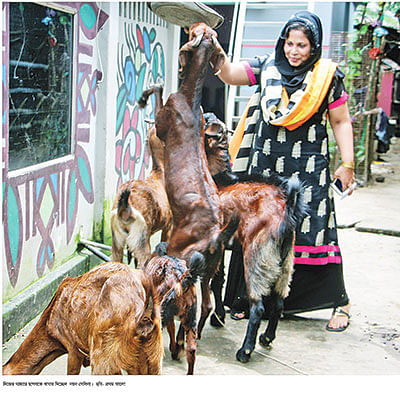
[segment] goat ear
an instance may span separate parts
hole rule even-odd
[[[209,136],[214,137],[218,135],[220,131],[220,127],[219,125],[215,123],[212,123],[208,125],[205,131],[205,134]]]
[[[136,331],[137,335],[146,337],[147,336],[153,331],[155,325],[152,319],[147,317],[143,317],[139,322],[136,328]]]
[[[146,292],[148,292],[148,297],[147,301],[145,305],[145,309],[137,324],[136,328],[136,332],[138,335],[146,337],[148,335],[152,332],[157,322],[160,318],[160,307],[154,299],[155,293],[153,288],[150,283],[144,283],[148,285]]]

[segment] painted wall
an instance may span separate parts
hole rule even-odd
[[[16,171],[8,171],[8,3],[2,3],[3,32],[3,78],[2,191],[3,201],[2,293],[4,302],[61,265],[75,253],[78,237],[101,240],[110,238],[109,217],[110,206],[119,184],[131,178],[143,178],[149,169],[149,158],[145,148],[147,126],[143,119],[153,116],[151,103],[145,110],[138,110],[137,101],[143,89],[155,82],[165,82],[165,95],[177,88],[177,57],[179,29],[159,20],[143,3],[56,3],[70,8],[76,15],[74,75],[73,155]]]
[[[113,32],[118,32],[117,45],[110,64],[110,77],[108,82],[113,84],[110,88],[115,99],[114,106],[106,108],[110,113],[110,132],[107,132],[107,139],[105,155],[107,163],[105,170],[104,215],[101,239],[111,245],[111,231],[109,216],[116,192],[119,186],[130,179],[144,179],[151,170],[150,160],[146,146],[146,137],[149,126],[144,119],[154,119],[154,97],[150,97],[148,104],[143,110],[138,107],[138,101],[143,91],[156,83],[164,84],[164,98],[177,89],[178,61],[178,55],[180,29],[159,19],[156,23],[152,22],[155,15],[148,10],[143,3],[139,7],[133,8],[125,7],[119,10],[118,26]]]

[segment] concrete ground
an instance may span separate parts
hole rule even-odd
[[[386,162],[373,164],[374,181],[369,187],[359,187],[353,195],[336,202],[339,226],[339,236],[344,262],[345,283],[352,305],[350,326],[343,333],[334,333],[324,330],[332,310],[316,311],[282,319],[278,326],[277,336],[270,351],[257,345],[249,363],[241,364],[234,358],[245,334],[247,320],[233,321],[227,315],[225,328],[215,329],[207,323],[198,346],[195,374],[206,376],[293,376],[300,375],[337,376],[332,383],[336,390],[348,390],[347,379],[339,379],[343,376],[386,376],[398,377],[400,373],[400,236],[400,139],[393,139],[390,151],[382,156]],[[186,360],[172,361],[168,351],[168,337],[164,331],[165,353],[163,367],[163,375],[184,375],[186,371]],[[3,363],[12,355],[37,320],[35,319],[11,339],[3,345]],[[62,356],[43,370],[43,375],[66,375],[66,356]],[[82,369],[81,375],[90,375],[90,369]],[[384,182],[375,181],[376,176],[384,177]],[[264,320],[259,332],[266,328]],[[387,378],[378,383],[388,382]]]

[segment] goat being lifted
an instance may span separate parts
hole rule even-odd
[[[249,175],[237,177],[231,170],[227,139],[227,130],[223,123],[218,123],[212,116],[207,118],[206,129],[212,128],[208,123],[212,122],[217,126],[213,137],[210,132],[206,144],[207,156],[211,171],[217,184],[225,222],[228,222],[233,212],[239,215],[240,221],[234,240],[240,243],[243,251],[244,273],[250,305],[250,316],[244,343],[235,356],[242,362],[247,362],[255,346],[256,336],[264,310],[269,314],[268,328],[260,337],[260,344],[266,347],[274,340],[278,321],[283,310],[283,300],[288,294],[293,268],[293,254],[294,230],[303,217],[306,211],[301,184],[297,179],[285,179],[278,176]],[[211,285],[215,298],[215,312],[210,320],[213,326],[221,326],[225,316],[221,293],[223,284],[223,261]]]
[[[192,257],[190,272],[183,260],[164,256],[153,257],[148,263],[145,270],[134,270],[118,262],[110,262],[99,265],[80,277],[64,279],[51,301],[30,333],[17,350],[3,367],[3,374],[39,374],[44,367],[63,354],[68,353],[68,374],[79,374],[82,364],[86,367],[91,364],[92,374],[120,374],[123,369],[129,374],[160,374],[163,351],[160,317],[165,315],[168,323],[173,315],[186,316],[195,312],[188,313],[187,308],[195,310],[195,282],[203,267],[201,259],[195,253]],[[182,323],[192,326],[196,323],[195,318],[185,318]]]
[[[188,260],[194,251],[198,251],[204,256],[207,270],[201,281],[202,295],[201,315],[198,326],[200,333],[211,308],[211,304],[209,283],[218,267],[223,253],[223,246],[232,236],[236,229],[238,223],[235,217],[223,227],[222,223],[223,219],[217,189],[209,171],[205,154],[203,118],[200,106],[202,90],[209,62],[217,71],[225,57],[215,42],[215,32],[202,22],[191,26],[189,33],[189,41],[181,49],[179,55],[183,80],[177,93],[170,95],[166,103],[155,117],[156,134],[164,143],[165,148],[164,155],[165,184],[173,219],[173,229],[168,243],[167,254]],[[187,356],[193,357],[196,350],[196,331],[186,331],[187,339]],[[184,330],[180,326],[176,348],[172,348],[172,354],[175,359],[183,349]],[[143,95],[143,103],[153,91],[145,91]],[[193,373],[193,364],[189,364],[188,374]]]
[[[141,266],[150,259],[151,252],[150,245],[150,236],[156,232],[162,229],[161,241],[167,241],[172,227],[172,216],[165,190],[164,177],[164,150],[160,140],[156,137],[156,131],[153,126],[148,132],[148,145],[152,159],[152,170],[150,176],[143,180],[130,180],[119,187],[111,213],[112,245],[112,260],[122,262],[124,246],[128,245],[128,263],[132,254],[135,259],[135,266]],[[161,104],[158,100],[162,98],[162,87],[158,85],[153,89],[157,90],[155,110],[159,110]]]

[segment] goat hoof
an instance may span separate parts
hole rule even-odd
[[[272,340],[265,334],[261,334],[259,338],[259,344],[265,348],[271,348],[271,346]]]
[[[211,326],[218,328],[226,326],[225,325],[225,316],[219,316],[218,314],[214,313],[211,315],[210,322]]]
[[[247,363],[250,359],[250,353],[245,353],[249,351],[246,351],[242,348],[238,350],[236,354],[236,359],[242,363]]]
[[[179,354],[177,353],[171,352],[171,358],[174,360],[179,360]]]
[[[175,350],[171,350],[171,356],[173,360],[180,360],[183,356],[184,358],[185,353],[185,349],[183,345],[177,345],[176,349]]]
[[[85,368],[90,366],[90,358],[86,357],[85,356],[82,364],[84,368],[85,366]]]

